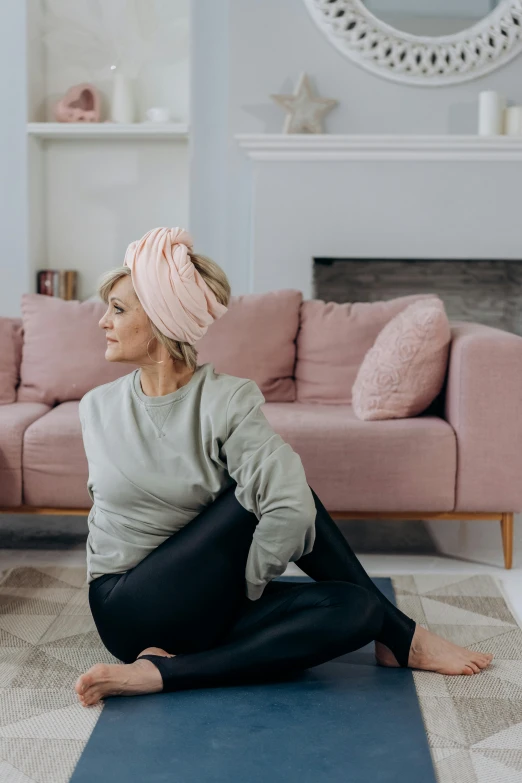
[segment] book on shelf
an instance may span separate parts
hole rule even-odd
[[[37,293],[46,295],[59,297],[66,300],[72,300],[77,298],[77,270],[71,270],[41,269],[37,271]]]

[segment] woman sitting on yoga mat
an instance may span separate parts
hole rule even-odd
[[[226,313],[231,289],[224,271],[210,259],[193,253],[191,235],[179,228],[156,228],[128,247],[123,266],[105,275],[98,292],[108,308],[98,325],[107,332],[106,360],[139,365],[137,370],[85,393],[79,407],[84,444],[89,467],[88,490],[93,503],[88,519],[87,562],[90,606],[98,632],[108,651],[123,663],[93,665],[74,685],[82,705],[94,705],[106,696],[139,694],[245,682],[282,676],[323,663],[375,641],[375,655],[379,665],[429,670],[449,675],[474,674],[488,666],[494,656],[462,648],[426,630],[392,604],[375,585],[306,479],[300,456],[272,428],[260,409],[265,399],[255,381],[217,372],[210,362],[198,366],[195,345],[211,324]],[[292,560],[315,582],[274,582]],[[157,360],[150,356],[149,344],[155,338]]]

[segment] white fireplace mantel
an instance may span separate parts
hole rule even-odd
[[[413,135],[241,134],[234,136],[239,150],[246,158],[238,197],[246,220],[236,221],[248,234],[243,242],[248,251],[250,289],[253,294],[285,288],[301,289],[306,300],[314,295],[312,258],[320,256],[332,257],[417,259],[522,259],[522,226],[519,195],[522,179],[522,137],[491,137],[448,135]]]
[[[261,161],[314,161],[411,160],[430,161],[434,160],[457,161],[522,161],[522,136],[437,135],[363,135],[341,134],[250,134],[235,134],[235,138],[251,160]]]

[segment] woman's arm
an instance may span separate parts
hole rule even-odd
[[[229,474],[237,484],[235,495],[244,508],[254,513],[259,520],[248,555],[245,574],[248,598],[256,601],[262,594],[266,583],[284,572],[288,564],[311,552],[315,541],[315,502],[299,455],[274,431],[261,409],[265,399],[256,383],[250,379],[235,391],[228,403],[226,420],[227,434],[222,450]]]

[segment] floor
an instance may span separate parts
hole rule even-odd
[[[365,569],[373,577],[421,573],[489,574],[497,578],[501,583],[505,598],[511,611],[522,627],[522,568],[506,569],[448,557],[442,555],[424,554],[369,554],[363,553],[358,556]],[[64,549],[43,549],[39,548],[7,549],[0,549],[0,570],[20,565],[36,564],[71,565],[85,565],[85,543]],[[286,575],[298,575],[303,574],[296,565],[292,563],[287,568]]]

